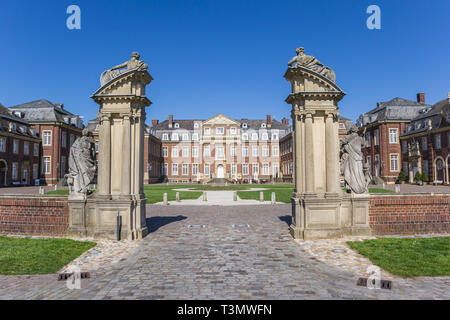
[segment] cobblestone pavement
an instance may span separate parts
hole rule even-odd
[[[148,205],[150,235],[141,241],[118,261],[109,261],[93,271],[91,279],[82,280],[82,288],[78,290],[69,290],[62,281],[56,281],[56,275],[36,276],[0,276],[0,298],[51,299],[450,299],[450,277],[404,279],[393,277],[393,290],[380,289],[376,290],[355,286],[364,269],[348,268],[345,261],[342,265],[334,262],[326,247],[337,248],[345,245],[343,241],[318,243],[314,245],[293,240],[287,231],[290,220],[290,205],[262,206],[209,207],[181,206],[164,206]]]

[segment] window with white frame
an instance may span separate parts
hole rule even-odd
[[[249,167],[247,163],[243,163],[242,166],[242,174],[244,175],[248,175],[249,173]]]
[[[33,174],[32,172],[33,180],[39,179],[38,178],[39,173],[38,170],[38,164],[33,164]]]
[[[397,144],[398,142],[398,129],[394,128],[390,128],[392,129],[389,129],[389,138],[390,144]]]
[[[235,127],[231,127],[233,128],[230,128],[230,134],[235,135],[237,131]]]
[[[66,148],[67,144],[67,135],[65,131],[62,131],[61,136],[61,146],[64,148]]]
[[[165,134],[162,134],[162,140],[166,141],[169,140],[169,135],[167,133],[163,133]]]
[[[441,135],[439,134],[435,136],[435,143],[436,149],[441,149]]]
[[[199,150],[197,146],[193,147],[192,148],[192,155],[193,157],[197,157],[199,156],[199,152],[198,152]]]
[[[6,140],[5,138],[1,138],[0,136],[0,152],[5,152],[6,150]]]
[[[266,128],[266,123],[262,123],[261,126],[261,128]]]
[[[204,128],[204,134],[206,135],[210,135],[210,128]]]
[[[217,153],[216,151],[216,156],[220,158],[223,158],[224,156],[224,147],[222,146],[218,146],[216,149]]]
[[[242,128],[247,128],[248,127],[247,123],[243,123],[242,126]]]
[[[242,156],[244,157],[248,157],[248,146],[244,146],[243,148],[242,146]]]
[[[178,147],[172,147],[172,157],[178,157],[179,154]]]
[[[36,143],[34,143],[34,144],[33,148],[34,146],[33,155],[35,156],[39,156],[39,145]]]
[[[179,140],[179,136],[178,133],[173,133],[172,136],[172,141],[178,141]]]
[[[232,158],[233,157],[237,156],[236,155],[236,146],[232,145],[230,150]]]
[[[173,176],[177,176],[178,174],[178,164],[172,164],[172,174]]]
[[[17,181],[18,179],[18,163],[12,163],[12,179],[13,181]]]
[[[264,141],[267,141],[268,139],[268,134],[266,133],[262,133],[262,138],[260,138]]]
[[[269,155],[269,150],[268,146],[263,146],[262,149],[262,156],[264,157],[268,157]]]
[[[199,123],[194,123],[194,129],[198,129],[199,127]]]
[[[222,134],[220,135],[224,134],[224,128],[222,127],[217,127],[216,130],[216,134]]]
[[[189,157],[189,147],[183,147],[182,150],[182,157]]]
[[[19,152],[19,140],[14,139],[13,142],[13,152],[14,154],[18,154]]]
[[[168,157],[168,147],[163,147],[162,149],[163,157]]]
[[[268,163],[264,163],[263,166],[263,175],[269,175],[269,165]]]
[[[50,158],[51,157],[43,157],[43,164],[42,169],[44,174],[49,174],[51,173]]]
[[[258,155],[258,147],[253,147],[252,150],[252,155],[253,157],[257,157]]]
[[[205,164],[204,167],[204,174],[208,176],[210,175],[210,166],[209,164]]]
[[[237,166],[234,162],[231,166],[231,173],[232,175],[236,175],[237,173]]]
[[[399,171],[399,158],[398,154],[390,154],[390,170],[394,172]]]
[[[182,164],[182,175],[186,176],[187,174],[188,176],[189,166],[188,164]]]
[[[279,150],[278,146],[273,146],[272,149],[272,156],[279,156]]]
[[[52,132],[50,131],[43,131],[43,145],[46,146],[51,146],[51,140]]]
[[[278,134],[276,133],[272,133],[271,140],[278,140]]]
[[[379,131],[377,128],[374,132],[374,144],[375,146],[379,145]]]
[[[198,164],[192,164],[192,175],[197,175],[198,173]]]
[[[206,157],[210,157],[210,147],[209,145],[205,145],[204,148],[204,156]]]
[[[29,155],[29,143],[28,141],[24,141],[24,155]]]
[[[184,141],[188,141],[189,139],[189,134],[188,133],[184,133],[182,136],[182,140]]]
[[[257,163],[253,163],[252,166],[252,173],[253,175],[257,175],[259,172],[259,164]]]
[[[242,140],[247,141],[248,139],[248,135],[249,134],[245,133],[243,134],[242,135]]]
[[[198,141],[199,139],[198,133],[193,133],[192,136],[192,140],[194,141]]]
[[[256,133],[252,133],[252,140],[254,141],[258,140],[258,134]]]
[[[174,126],[174,128],[178,129],[179,128],[179,124],[177,123],[175,123]]]
[[[274,177],[278,177],[279,175],[279,165],[278,163],[274,163],[273,166],[273,175]]]
[[[428,144],[427,137],[422,137],[422,150],[425,151],[428,149]]]

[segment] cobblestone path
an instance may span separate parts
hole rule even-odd
[[[141,241],[134,251],[115,264],[109,263],[92,273],[92,279],[82,280],[82,289],[69,291],[64,282],[56,282],[56,275],[34,276],[0,276],[0,298],[51,299],[426,299],[450,299],[450,277],[414,279],[394,279],[394,290],[373,290],[356,286],[358,275],[320,261],[292,239],[288,232],[290,220],[290,205],[279,205],[220,207],[166,206],[148,205],[148,223],[151,234]]]

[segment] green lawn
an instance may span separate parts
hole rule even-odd
[[[79,256],[84,252],[90,249],[97,244],[93,242],[83,242],[66,239],[37,239],[0,237],[0,274],[9,275],[51,274],[56,272]]]
[[[350,247],[370,259],[372,263],[393,274],[405,277],[428,276],[450,276],[450,237],[439,237],[435,238],[385,238],[370,240],[365,240],[361,242],[346,242]]]
[[[56,191],[52,191],[46,192],[46,195],[67,195],[68,197],[69,193],[69,190],[54,190]]]
[[[181,186],[175,185],[146,185],[143,189],[147,199],[147,203],[154,204],[152,203],[162,202],[164,193],[168,193],[168,201],[176,201],[176,191],[172,189],[180,189],[192,187],[188,185],[179,185]],[[180,191],[180,200],[193,199],[198,199],[202,194],[202,192]]]

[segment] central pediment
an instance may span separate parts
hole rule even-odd
[[[203,125],[235,125],[240,126],[240,123],[220,113],[215,116],[203,122]]]

